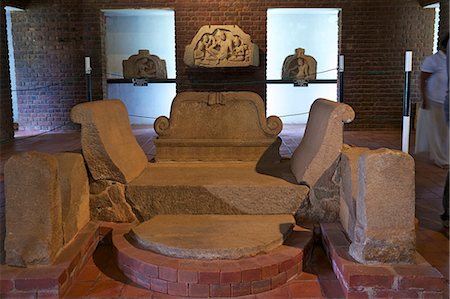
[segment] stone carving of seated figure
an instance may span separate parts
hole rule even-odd
[[[251,42],[249,35],[245,34],[241,29],[236,26],[228,25],[212,25],[210,26],[203,26],[196,35],[190,45],[186,46],[186,51],[184,57],[185,63],[190,66],[213,67],[234,67],[254,65],[258,65],[259,61],[258,47]]]
[[[295,50],[296,54],[288,56],[285,60],[283,64],[282,75],[282,79],[287,80],[316,80],[316,67],[317,63],[315,59],[311,56],[305,54],[305,50],[302,48],[298,48]]]

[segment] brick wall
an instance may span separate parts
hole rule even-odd
[[[13,128],[12,111],[12,107],[10,85],[9,63],[8,56],[7,45],[6,22],[6,16],[3,3],[0,6],[0,141],[3,141],[12,139],[14,134]]]
[[[355,129],[376,129],[400,127],[402,110],[404,50],[414,50],[414,65],[412,99],[418,100],[418,70],[420,61],[432,52],[433,11],[423,9],[417,0],[392,1],[388,0],[355,0],[349,1],[327,0],[268,0],[230,1],[222,0],[200,1],[170,0],[124,1],[100,1],[86,0],[81,3],[67,0],[55,1],[31,1],[25,12],[13,14],[13,30],[15,38],[18,87],[22,89],[43,88],[19,93],[20,123],[22,127],[34,127],[42,129],[51,129],[67,123],[71,106],[85,100],[85,81],[83,71],[83,56],[92,56],[94,100],[106,96],[106,78],[104,48],[104,21],[100,9],[137,8],[175,8],[177,91],[196,90],[253,90],[265,98],[266,84],[226,85],[221,83],[233,81],[263,81],[265,77],[266,57],[266,14],[268,8],[283,7],[333,7],[342,8],[341,17],[340,50],[346,57],[344,101],[352,105],[356,112],[356,119],[348,128]],[[207,24],[236,24],[249,34],[260,49],[260,67],[213,70],[188,68],[183,61],[184,49],[201,26]],[[194,83],[211,81],[219,84],[202,86]]]

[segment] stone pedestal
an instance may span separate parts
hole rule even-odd
[[[89,187],[87,173],[82,155],[75,153],[60,153],[56,155],[58,163],[60,188],[61,192],[62,208],[62,225],[64,237],[64,244],[68,243],[90,220],[89,207]]]
[[[353,241],[349,250],[350,255],[358,261],[362,263],[410,263],[414,261],[415,247],[415,226],[414,222],[415,206],[415,194],[414,161],[412,157],[402,152],[386,149],[380,149],[364,152],[358,160],[358,189],[356,205],[356,222]]]
[[[33,152],[28,152],[11,157],[5,164],[6,221],[6,234],[5,247],[7,265],[25,267],[33,265],[44,265],[52,263],[63,244],[63,237],[61,211],[61,203],[58,172],[58,160],[53,156],[48,154]]]

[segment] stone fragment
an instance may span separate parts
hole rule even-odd
[[[339,165],[340,183],[340,193],[339,216],[340,221],[347,235],[352,242],[354,239],[354,232],[356,220],[356,202],[358,191],[358,160],[361,155],[370,149],[363,147],[357,147],[345,146],[342,152]]]
[[[254,164],[250,162],[205,162],[199,163],[179,162],[175,163],[167,162],[151,163],[141,175],[127,186],[126,191],[127,200],[140,220],[148,220],[157,214],[289,214],[293,215],[298,208],[308,195],[308,187],[296,184],[293,177],[289,183],[289,171],[287,167],[285,176],[277,177],[256,173]]]
[[[81,124],[81,139],[83,155],[92,176],[95,180],[113,180],[124,184],[128,183],[138,176],[146,166],[148,162],[147,157],[137,142],[132,132],[126,107],[120,100],[100,100],[102,101],[87,102],[76,105],[71,111],[71,117],[72,121]]]
[[[313,104],[311,108],[304,136],[296,150],[295,150],[291,159],[291,170],[295,177],[298,183],[307,185],[311,189],[309,199],[303,203],[296,215],[297,221],[318,222],[330,222],[337,221],[339,216],[339,186],[337,178],[337,169],[343,144],[343,125],[352,121],[355,115],[353,109],[348,105],[331,101],[324,99],[317,99]]]
[[[281,245],[291,232],[296,222],[292,215],[158,215],[149,220],[138,225],[132,229],[132,237],[141,247],[165,255],[181,258],[204,259],[236,259],[254,256],[258,254],[269,252]]]
[[[122,64],[123,66],[123,75],[125,79],[139,78],[150,79],[167,79],[167,75],[166,62],[155,55],[150,54],[149,50],[139,50],[138,54],[130,56],[127,60],[123,60]]]
[[[90,215],[92,219],[110,222],[133,222],[137,220],[135,215],[130,206],[127,202],[125,196],[125,186],[122,184],[117,182],[105,180],[91,182],[90,189]]]
[[[60,195],[57,159],[53,155],[35,152],[26,152],[11,157],[5,164],[6,230],[5,248],[7,265],[22,267],[51,264],[63,245],[63,239],[61,209],[61,199]]]
[[[364,152],[358,160],[358,186],[356,208],[356,222],[354,236],[354,240],[350,246],[349,251],[350,255],[361,263],[414,263],[415,247],[415,227],[414,223],[415,207],[415,188],[414,159],[409,155],[396,150],[379,149],[371,151]]]
[[[317,71],[317,61],[313,57],[309,55],[305,55],[305,49],[301,48],[297,48],[294,55],[290,55],[285,58],[282,69],[282,80],[315,80]]]
[[[195,67],[205,67],[209,68],[226,67],[236,67],[259,66],[259,50],[257,45],[251,42],[250,36],[244,32],[236,25],[206,25],[201,27],[192,40],[190,44],[186,46],[184,56],[184,61],[188,66]]]
[[[155,131],[160,136],[155,140],[156,150],[156,161],[258,161],[263,155],[277,140],[278,135],[282,129],[282,122],[277,116],[271,116],[266,119],[264,104],[260,96],[252,92],[182,92],[177,95],[172,103],[170,115],[170,119],[163,116],[158,118],[154,124]]]
[[[73,153],[60,153],[55,155],[58,162],[59,180],[61,193],[62,207],[62,226],[65,244],[69,242],[90,220],[89,203],[89,186],[87,174],[83,157],[81,154]]]

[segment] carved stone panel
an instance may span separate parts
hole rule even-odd
[[[305,54],[305,50],[302,48],[298,48],[295,50],[295,54],[287,56],[284,61],[282,71],[282,80],[315,80],[317,71],[317,61],[311,56]]]
[[[188,66],[195,67],[206,67],[210,68],[221,67],[236,67],[259,66],[259,49],[257,45],[251,42],[250,36],[244,32],[236,25],[204,25],[197,33],[192,40],[190,44],[186,46],[184,57],[184,61]]]
[[[166,79],[167,77],[166,62],[155,55],[150,54],[149,50],[139,50],[139,53],[131,56],[126,60],[123,60],[122,64],[123,66],[123,75],[125,79],[137,78],[154,79]]]

